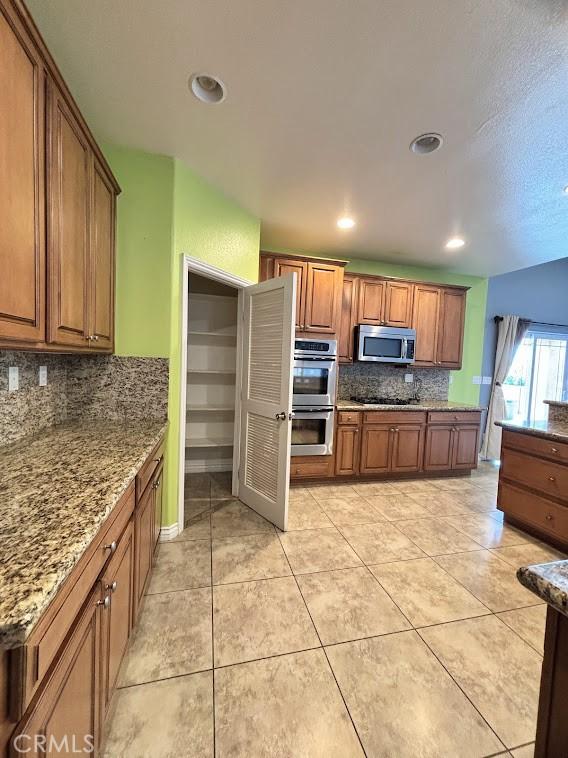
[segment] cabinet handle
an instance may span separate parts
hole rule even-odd
[[[116,592],[117,586],[117,582],[116,580],[111,583],[112,584],[107,584],[104,588],[112,593]]]
[[[559,449],[554,447],[552,447],[551,450],[552,453],[558,453],[559,451]]]
[[[109,608],[110,606],[111,600],[110,595],[106,595],[103,600],[98,600],[95,605],[98,606],[102,606],[105,610]]]
[[[553,476],[549,476],[548,479],[551,482],[555,482],[556,480],[557,479]]]
[[[116,550],[117,546],[117,545],[116,541],[112,541],[111,543],[103,546],[104,551],[105,550],[109,550],[112,555]]]

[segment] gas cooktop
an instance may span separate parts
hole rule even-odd
[[[364,397],[352,396],[350,399],[355,402],[363,404],[376,405],[412,405],[417,403],[417,400],[396,398],[376,397]]]

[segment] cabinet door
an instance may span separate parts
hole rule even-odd
[[[27,756],[42,756],[59,754],[54,748],[45,751],[35,744],[34,735],[45,737],[48,745],[64,744],[67,739],[67,748],[58,752],[68,754],[76,753],[92,754],[93,748],[97,746],[100,738],[100,637],[101,591],[97,583],[97,589],[90,595],[55,664],[46,678],[46,683],[33,705],[19,725],[13,741],[12,756],[18,756],[24,753],[18,749],[17,735],[26,735],[21,744],[25,746]]]
[[[416,331],[415,366],[435,366],[437,362],[437,346],[439,319],[440,297],[440,288],[434,286],[417,284],[415,287],[412,322],[412,326]]]
[[[435,426],[428,426],[426,434],[426,440],[424,462],[424,470],[449,470],[452,468],[453,434],[453,427],[450,425],[439,425]]]
[[[338,342],[338,358],[340,363],[352,363],[354,356],[354,329],[357,322],[358,292],[358,278],[345,275],[343,280]]]
[[[45,172],[44,131],[44,77],[40,59],[14,12],[0,5],[0,49],[3,53],[0,68],[0,214],[0,340],[5,338],[32,342],[45,340],[45,284],[46,268],[45,251],[44,176]]]
[[[479,425],[474,424],[468,425],[463,425],[455,426],[452,461],[452,468],[457,469],[472,469],[477,467],[479,447]]]
[[[425,425],[421,424],[402,424],[395,428],[393,435],[391,465],[391,471],[396,472],[415,472],[423,470]]]
[[[163,494],[164,490],[163,483],[163,478],[164,470],[162,465],[153,479],[154,501],[154,524],[153,549],[155,550],[159,541],[160,533],[162,525],[163,505]]]
[[[305,322],[305,308],[306,290],[307,268],[307,262],[290,259],[275,258],[274,263],[274,278],[280,277],[290,273],[297,273],[296,304],[296,323],[295,325],[297,330],[303,330]]]
[[[107,607],[103,606],[102,617],[102,710],[102,719],[106,715],[121,663],[127,647],[133,620],[134,528],[131,520],[122,536],[116,551],[108,565],[102,580],[103,597],[109,598]]]
[[[335,472],[338,475],[353,475],[358,473],[359,454],[360,442],[360,430],[358,426],[338,426],[336,439]]]
[[[463,339],[466,295],[463,291],[447,289],[441,289],[440,314],[437,350],[437,363],[445,367],[455,369],[461,368],[462,360]]]
[[[393,282],[387,281],[385,287],[385,298],[384,321],[388,326],[395,326],[403,328],[410,328],[412,318],[413,290],[414,284],[407,282]]]
[[[89,294],[88,290],[89,270],[88,252],[89,244],[90,187],[92,163],[90,148],[83,132],[55,85],[50,82],[48,90],[48,149],[47,166],[48,188],[48,251],[49,273],[48,296],[49,318],[49,341],[63,345],[89,347],[88,330]]]
[[[391,425],[385,424],[374,424],[372,425],[363,425],[361,449],[360,473],[383,473],[390,471],[391,443]]]
[[[274,277],[274,267],[275,261],[274,257],[269,255],[261,254],[259,262],[259,282],[267,280]]]
[[[381,280],[367,279],[361,279],[359,283],[359,299],[357,323],[362,324],[379,325],[383,324],[384,318],[385,282]]]
[[[135,526],[135,536],[134,597],[134,619],[136,617],[147,583],[151,571],[154,543],[154,488],[149,484],[136,507],[134,520]]]
[[[90,255],[89,277],[91,286],[90,295],[90,316],[89,334],[95,338],[91,342],[91,348],[112,350],[114,331],[114,296],[115,204],[115,195],[114,190],[99,164],[95,160],[93,172],[91,222]]]
[[[333,334],[338,331],[339,323],[339,308],[343,276],[343,268],[327,264],[320,264],[309,262],[307,270],[307,280],[304,329],[308,331]]]

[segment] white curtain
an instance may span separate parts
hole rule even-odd
[[[485,433],[481,453],[483,459],[500,459],[502,427],[494,425],[496,421],[502,421],[505,417],[505,403],[502,385],[506,378],[513,362],[517,349],[526,333],[530,322],[513,315],[505,315],[499,323],[493,383],[486,423]]]

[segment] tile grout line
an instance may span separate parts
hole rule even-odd
[[[356,735],[364,755],[367,756],[365,749],[351,713],[332,667],[321,639],[320,635],[300,586],[295,574],[292,574],[298,590],[318,639],[330,671],[332,675],[339,693]],[[281,540],[280,541],[281,545],[292,572],[292,567]]]

